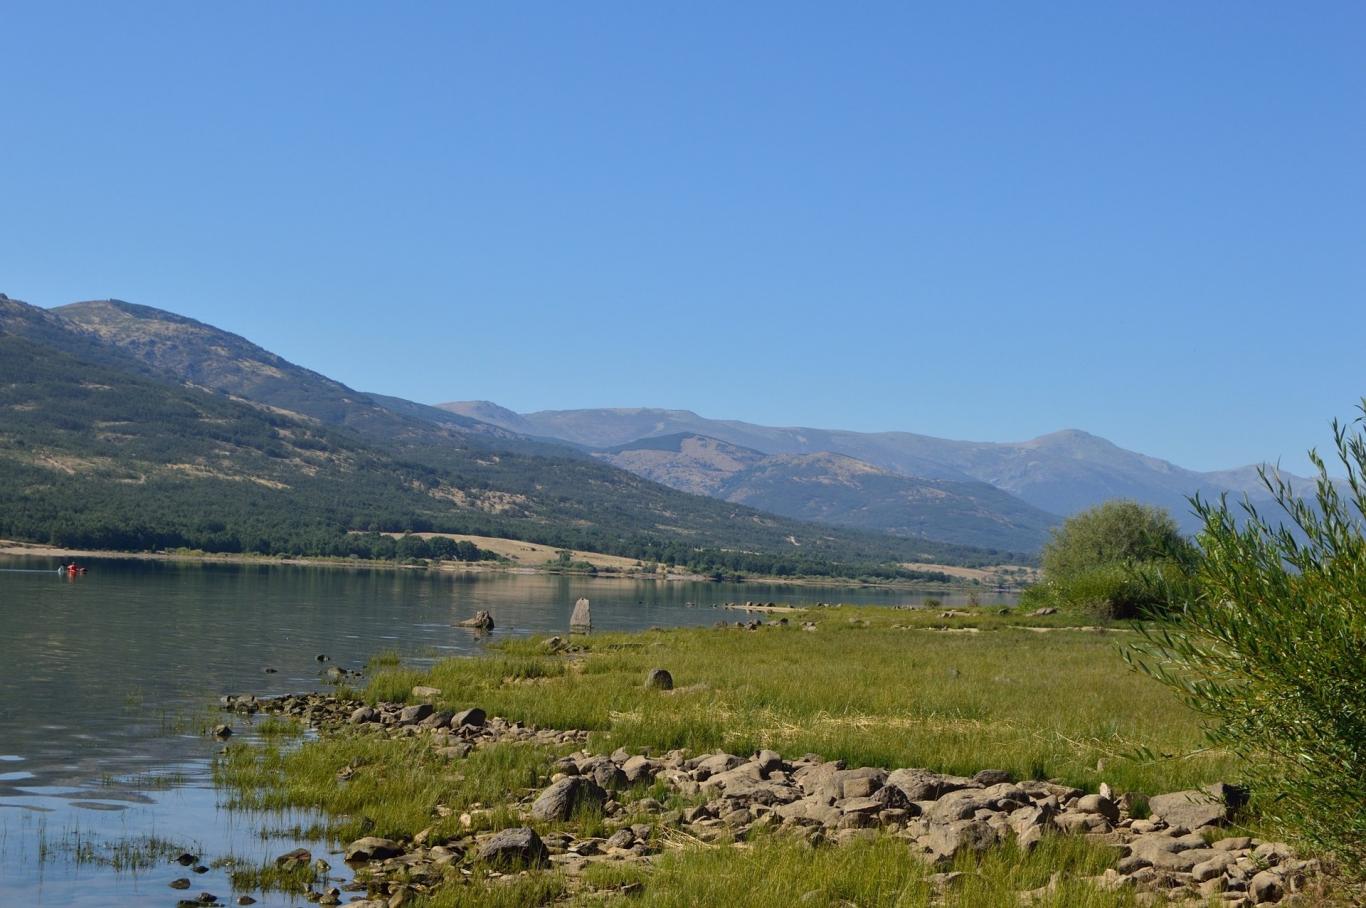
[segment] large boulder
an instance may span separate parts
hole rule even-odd
[[[981,853],[998,843],[999,837],[995,829],[984,820],[974,819],[932,823],[925,835],[917,840],[928,849],[936,860],[950,861],[961,851]]]
[[[1148,801],[1151,815],[1162,818],[1169,826],[1179,826],[1194,832],[1205,827],[1226,825],[1231,817],[1232,811],[1223,799],[1201,790],[1187,790],[1154,796]]]
[[[674,686],[674,682],[671,673],[665,669],[661,668],[654,668],[649,671],[646,678],[645,685],[648,689],[665,690],[672,690]]]
[[[567,777],[546,788],[532,805],[531,814],[537,819],[547,821],[564,821],[569,819],[583,805],[600,806],[607,800],[607,792],[595,782],[583,776],[576,775]]]
[[[529,827],[520,827],[501,831],[486,841],[481,847],[478,853],[478,860],[497,868],[508,869],[519,869],[525,867],[543,867],[549,865],[549,856],[548,849],[534,830]]]
[[[366,836],[353,842],[344,850],[344,860],[348,863],[361,863],[395,857],[403,853],[402,845],[392,840],[378,837]]]
[[[477,706],[460,712],[453,715],[450,721],[450,727],[457,729],[464,727],[482,727],[486,720],[486,712]]]
[[[884,784],[898,787],[910,801],[936,800],[949,792],[963,788],[964,784],[922,769],[897,769],[887,776]]]
[[[398,720],[400,725],[412,725],[422,721],[434,714],[434,707],[428,703],[422,703],[405,707],[400,711]]]

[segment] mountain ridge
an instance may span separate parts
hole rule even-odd
[[[901,431],[859,432],[809,427],[777,427],[726,419],[709,419],[691,411],[656,408],[598,408],[516,414],[520,420],[539,433],[597,447],[624,446],[640,438],[686,432],[710,437],[768,454],[838,453],[912,478],[985,482],[1047,512],[1066,516],[1114,497],[1128,498],[1169,509],[1187,530],[1195,527],[1187,498],[1192,494],[1247,493],[1255,500],[1265,497],[1254,467],[1246,466],[1204,473],[1189,470],[1157,457],[1123,449],[1103,437],[1078,429],[1063,429],[1020,442],[957,441]],[[452,412],[461,412],[465,405],[459,401],[436,405]]]
[[[594,456],[671,487],[791,517],[915,537],[932,533],[945,541],[996,548],[1038,550],[1060,519],[986,483],[976,481],[928,480],[904,476],[841,454],[826,452],[769,455],[710,437],[681,433],[654,437],[593,452]]]
[[[7,297],[0,301],[0,367],[9,378],[10,432],[0,426],[0,464],[6,474],[4,512],[27,529],[20,537],[72,535],[78,522],[102,538],[117,538],[121,523],[179,522],[181,529],[158,544],[234,545],[261,552],[270,546],[329,548],[359,524],[391,532],[430,529],[507,537],[720,571],[902,576],[895,563],[957,560],[981,564],[1002,560],[1002,555],[928,540],[907,540],[794,520],[669,489],[558,443],[552,446],[415,402],[391,400],[400,410],[271,354],[242,337],[160,310],[114,301],[46,311]],[[241,454],[265,472],[238,478],[213,420],[239,420],[256,453]],[[296,435],[306,451],[354,451],[353,461],[368,465],[362,479],[330,484],[327,458],[292,454]],[[126,429],[104,426],[101,411],[88,405],[91,388],[103,388],[128,416]],[[155,456],[123,464],[128,437],[150,451],[175,451],[174,460],[158,466]],[[223,513],[214,520],[228,529],[205,529],[193,514],[202,495]],[[307,495],[291,497],[289,479],[275,469],[280,456],[296,466]],[[146,476],[153,476],[158,494],[136,494]],[[303,391],[283,381],[278,373],[301,376]],[[46,453],[36,460],[29,440],[41,439]],[[206,422],[192,414],[217,412],[229,408]],[[83,402],[80,409],[62,407],[67,398]]]

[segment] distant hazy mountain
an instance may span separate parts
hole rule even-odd
[[[981,547],[1034,551],[1040,548],[1058,519],[989,484],[977,481],[931,480],[907,477],[843,455],[830,453],[773,455],[692,433],[647,438],[598,452],[594,455],[660,483],[794,518],[880,531],[904,536],[933,538]]]
[[[1186,495],[1248,492],[1256,499],[1264,496],[1254,466],[1201,474],[1160,459],[1123,449],[1106,440],[1079,430],[1065,430],[1024,442],[1002,443],[956,441],[905,432],[866,433],[803,427],[771,427],[731,420],[710,420],[690,411],[636,408],[551,411],[515,415],[521,430],[595,447],[623,446],[643,438],[686,433],[706,436],[768,454],[837,453],[906,476],[929,479],[985,482],[1049,513],[1068,515],[1110,498],[1124,497],[1168,508],[1187,527],[1192,526]],[[503,425],[500,408],[485,404],[483,411],[490,421]],[[470,408],[464,402],[439,405],[460,414]]]

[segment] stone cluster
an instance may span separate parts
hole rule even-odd
[[[494,872],[511,873],[535,867],[557,867],[573,876],[599,861],[649,861],[663,848],[683,844],[740,842],[762,830],[781,829],[815,844],[839,844],[882,833],[905,840],[909,856],[945,870],[959,852],[981,852],[1009,840],[1030,850],[1049,834],[1080,835],[1118,851],[1115,866],[1089,881],[1106,891],[1134,890],[1137,901],[1206,904],[1211,900],[1239,908],[1277,903],[1300,892],[1319,870],[1316,861],[1300,860],[1283,844],[1221,833],[1242,801],[1243,792],[1227,785],[1155,796],[1147,802],[1149,816],[1136,816],[1136,801],[1103,785],[1097,794],[1051,781],[1014,779],[1003,771],[986,769],[968,778],[912,768],[851,767],[810,754],[791,760],[769,749],[747,756],[725,753],[692,755],[680,750],[657,755],[618,750],[608,755],[580,750],[553,763],[549,786],[531,797],[508,804],[528,823],[549,824],[568,820],[585,806],[600,812],[611,834],[581,837],[569,831],[541,836],[528,825],[484,833],[468,814],[459,818],[470,831],[455,841],[434,842],[421,833],[410,842],[365,838],[347,848],[346,861],[362,870],[353,885],[368,889],[366,908],[400,905],[409,891],[419,892],[445,878],[446,864],[482,863]],[[585,732],[540,730],[486,716],[477,708],[457,713],[436,711],[430,704],[382,704],[374,708],[314,693],[267,700],[226,699],[228,708],[280,712],[322,728],[373,726],[392,736],[431,735],[442,754],[456,760],[482,744],[510,741],[552,744],[583,743]],[[652,797],[629,799],[625,792],[659,781],[674,795],[668,808]],[[1020,896],[1023,902],[1050,897],[1056,882]],[[940,886],[955,886],[962,874],[941,871],[933,877]]]

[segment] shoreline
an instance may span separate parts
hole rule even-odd
[[[143,561],[315,567],[335,567],[463,573],[573,576],[595,581],[626,580],[632,581],[725,583],[870,589],[905,590],[931,593],[979,592],[987,596],[1018,595],[1023,588],[1000,591],[967,582],[955,583],[903,580],[872,582],[833,577],[783,577],[760,575],[717,581],[703,575],[688,572],[659,574],[654,572],[600,572],[593,574],[583,571],[552,569],[539,566],[480,562],[436,562],[424,564],[405,564],[390,560],[359,559],[344,557],[249,555],[201,552],[141,552],[71,548],[0,538],[0,557],[94,558]]]

